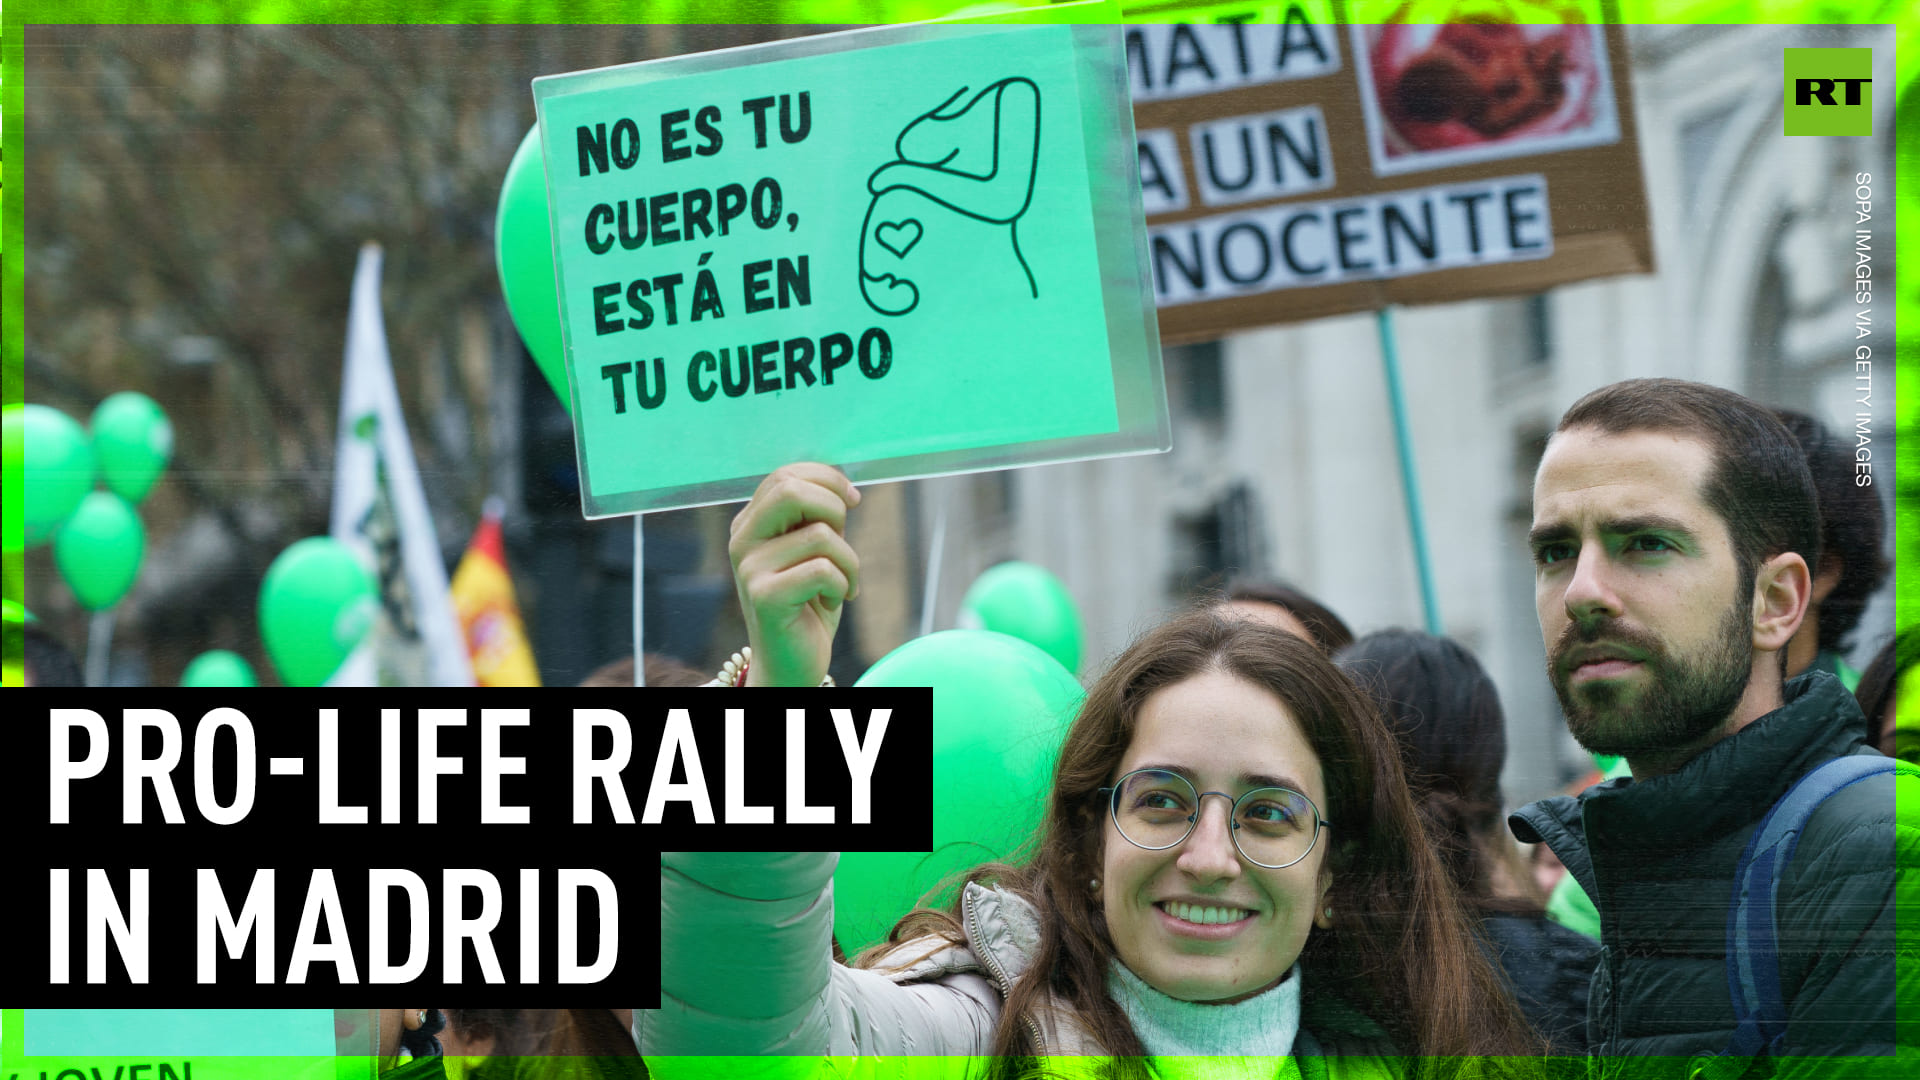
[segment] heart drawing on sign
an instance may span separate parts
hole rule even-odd
[[[1039,160],[1039,88],[1031,79],[1015,76],[1000,80],[968,99],[969,86],[962,86],[930,110],[909,121],[893,141],[894,157],[868,175],[865,190],[873,197],[860,224],[859,279],[862,296],[874,311],[897,317],[915,311],[921,293],[917,284],[900,276],[906,259],[928,230],[917,215],[930,214],[937,250],[930,257],[944,269],[960,253],[965,266],[954,267],[948,278],[972,282],[984,275],[1022,289],[1029,299],[1040,297],[1034,274],[1021,253],[1017,227],[1032,201]],[[980,245],[980,225],[1005,228],[1005,266],[999,265],[999,244]],[[941,214],[949,211],[968,222],[963,224]],[[918,270],[934,270],[923,260]]]
[[[919,221],[910,218],[898,223],[883,222],[875,230],[874,237],[877,242],[898,257],[904,259],[922,237],[922,227]]]

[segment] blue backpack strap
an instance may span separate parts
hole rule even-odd
[[[1727,931],[1727,974],[1737,1025],[1723,1056],[1749,1058],[1765,1053],[1778,1054],[1783,1049],[1788,1011],[1781,985],[1775,903],[1782,869],[1790,862],[1802,831],[1819,806],[1838,791],[1873,775],[1894,772],[1900,763],[1891,758],[1871,754],[1842,757],[1827,761],[1805,775],[1775,803],[1752,836],[1736,868]]]

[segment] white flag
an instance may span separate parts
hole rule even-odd
[[[369,243],[361,249],[351,297],[335,465],[336,476],[330,535],[358,550],[375,571],[380,593],[380,613],[360,648],[345,661],[328,685],[472,686],[473,676],[462,633],[451,600],[448,577],[407,433],[391,365],[380,301],[381,248]]]

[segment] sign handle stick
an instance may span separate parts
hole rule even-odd
[[[634,687],[645,687],[644,664],[644,612],[643,513],[636,513],[633,517],[633,569],[632,573],[633,589],[632,602]]]
[[[1437,636],[1442,633],[1428,548],[1424,531],[1422,505],[1399,367],[1391,307],[1382,307],[1376,311],[1376,322],[1391,412],[1394,425],[1403,493],[1420,586],[1426,632]]]
[[[89,638],[84,676],[86,686],[99,687],[106,685],[108,674],[108,662],[113,626],[113,613],[112,608],[94,612],[89,620]]]
[[[924,637],[932,633],[947,527],[948,498],[945,484],[935,484],[936,512],[923,590],[919,636]]]

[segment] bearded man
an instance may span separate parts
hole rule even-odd
[[[1825,671],[1784,680],[1785,650],[1807,613],[1821,536],[1815,489],[1798,445],[1770,411],[1731,391],[1675,379],[1614,383],[1582,398],[1563,417],[1536,472],[1530,540],[1536,575],[1536,603],[1552,681],[1572,734],[1589,751],[1625,756],[1634,776],[1522,808],[1510,821],[1522,841],[1547,843],[1596,902],[1603,947],[1589,998],[1589,1043],[1597,1055],[1636,1055],[1630,1076],[1691,1076],[1727,1046],[1736,1021],[1727,972],[1727,920],[1736,866],[1749,838],[1775,801],[1809,770],[1836,757],[1867,753],[1855,699]],[[1895,1067],[1896,912],[1914,919],[1912,853],[1920,849],[1915,793],[1899,780],[1907,814],[1897,814],[1894,776],[1881,774],[1847,788],[1825,801],[1807,825],[1793,860],[1780,871],[1775,904],[1781,985],[1789,1012],[1785,1052],[1759,1068],[1781,1075],[1878,1074]]]

